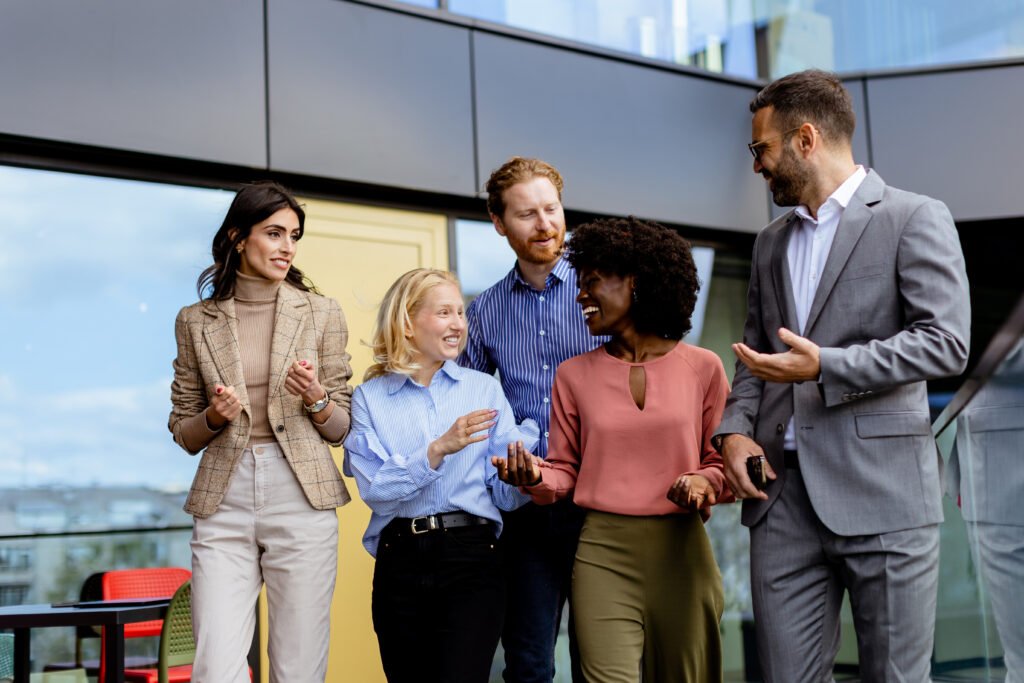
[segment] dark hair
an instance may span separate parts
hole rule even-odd
[[[829,143],[851,143],[856,121],[850,95],[836,74],[819,70],[811,69],[787,75],[774,81],[762,89],[750,102],[750,112],[755,113],[762,108],[773,107],[778,130],[788,130],[798,127],[806,121],[816,126]]]
[[[634,276],[635,296],[630,312],[637,331],[672,339],[682,339],[691,327],[691,319],[700,285],[690,243],[676,232],[657,223],[631,217],[600,219],[581,225],[572,232],[566,258],[577,271],[593,270],[622,277]]]
[[[197,289],[200,299],[224,300],[233,297],[241,255],[236,251],[237,244],[249,236],[253,227],[280,210],[290,208],[296,213],[299,221],[299,238],[304,232],[305,212],[293,196],[281,185],[272,181],[258,181],[243,186],[235,196],[221,226],[213,238],[212,247],[213,264],[206,268],[200,275],[197,282]],[[315,288],[302,272],[292,264],[285,280],[300,290],[316,292]],[[204,290],[209,290],[209,297],[204,297]]]
[[[504,218],[505,205],[503,195],[504,191],[517,184],[529,181],[537,177],[547,178],[557,190],[560,200],[564,184],[561,174],[551,165],[539,159],[513,156],[500,167],[493,171],[485,185],[485,190],[488,194],[487,201],[487,208],[489,213],[499,218]]]

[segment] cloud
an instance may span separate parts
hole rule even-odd
[[[167,428],[171,377],[161,377],[138,384],[58,392],[26,390],[15,386],[9,378],[0,376],[0,450],[5,455],[0,461],[0,476],[15,484],[28,487],[50,485],[86,486],[95,485],[142,485],[173,490],[188,489],[198,463],[174,443]],[[48,405],[45,420],[39,416],[39,405]]]

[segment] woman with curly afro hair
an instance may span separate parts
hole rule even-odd
[[[575,559],[572,593],[578,642],[586,681],[594,683],[636,683],[643,681],[721,681],[722,669],[719,623],[723,607],[723,583],[702,523],[724,491],[722,460],[709,441],[723,411],[729,385],[720,359],[712,352],[683,343],[700,287],[689,243],[668,227],[632,218],[597,220],[579,227],[572,235],[567,258],[580,275],[578,300],[591,335],[610,335],[607,344],[560,364],[554,380],[549,456],[545,462],[516,444],[510,445],[507,458],[493,458],[502,478],[528,492],[536,503],[549,503],[570,496],[588,512]]]

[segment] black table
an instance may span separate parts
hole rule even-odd
[[[0,607],[0,629],[13,629],[15,634],[14,653],[14,683],[28,683],[30,663],[30,633],[32,628],[72,626],[86,625],[103,627],[105,631],[105,658],[107,663],[105,683],[124,683],[124,624],[164,619],[170,598],[157,600],[90,603],[79,606],[56,606],[45,604]]]

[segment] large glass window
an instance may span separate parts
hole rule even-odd
[[[0,338],[0,529],[0,605],[73,599],[90,572],[124,567],[188,565],[191,518],[181,509],[197,463],[174,443],[167,428],[174,352],[174,319],[179,307],[196,300],[195,279],[209,261],[209,244],[234,194],[229,192],[0,166],[0,202],[7,238],[0,256],[0,293],[3,303],[4,334]],[[70,659],[72,639],[60,628],[33,631],[33,666]]]
[[[951,0],[447,0],[449,11],[563,38],[675,63],[746,78],[771,78],[812,67],[844,72],[1009,58],[1024,55],[1024,0],[990,0],[981,4]]]
[[[165,524],[183,519],[162,503],[164,492],[186,492],[197,464],[172,442],[167,427],[171,362],[175,355],[173,322],[179,307],[196,300],[195,279],[209,260],[209,242],[233,196],[229,192],[6,167],[0,167],[0,198],[8,240],[0,256],[0,289],[4,304],[4,333],[0,338],[0,440],[2,485],[35,490],[105,486],[118,488],[73,508],[65,496],[35,495],[20,498],[0,534]]]

